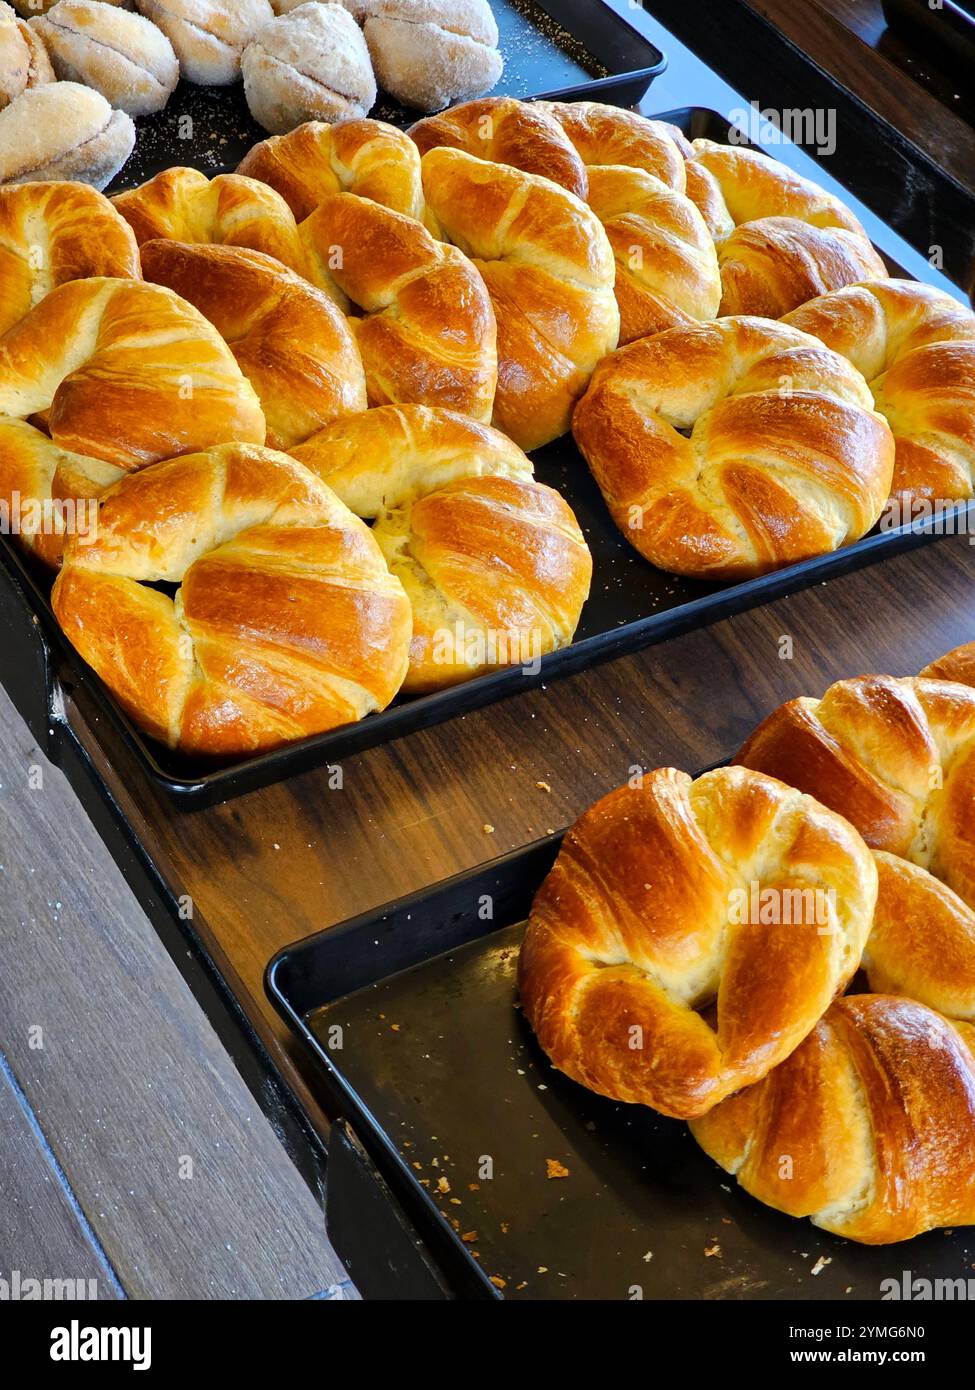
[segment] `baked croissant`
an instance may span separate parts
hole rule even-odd
[[[231,443],[157,464],[125,478],[102,497],[95,539],[69,541],[51,601],[66,635],[138,726],[158,741],[187,754],[228,757],[254,752],[339,726],[386,706],[398,691],[407,668],[411,627],[410,605],[400,583],[391,575],[369,530],[318,479],[294,459],[260,447]],[[175,599],[150,585],[179,584]]]
[[[820,700],[800,697],[783,705],[768,716],[737,753],[735,762],[786,781],[811,795],[849,820],[872,847],[912,860],[942,880],[970,906],[975,906],[975,689],[933,679],[871,675],[834,683]]]
[[[975,1022],[975,911],[950,888],[918,864],[882,851],[875,851],[878,873],[878,899],[873,923],[862,962],[872,992],[905,995],[952,1018]]]
[[[0,414],[22,419],[40,418],[56,444],[71,452],[89,455],[128,469],[232,439],[263,444],[266,426],[257,396],[219,334],[195,308],[165,288],[130,279],[94,278],[59,285],[0,339]]]
[[[557,492],[534,480],[532,465],[519,448],[496,430],[454,413],[414,406],[384,407],[336,422],[294,451],[359,516],[375,520],[372,533],[411,600],[414,618],[409,670],[403,688],[408,693],[430,692],[508,665],[529,665],[571,641],[590,587],[592,560],[574,514]]]
[[[489,294],[474,264],[457,248],[438,241],[417,221],[365,198],[346,193],[328,196],[300,227],[308,276],[346,308],[359,311],[349,320],[364,364],[370,406],[411,402],[452,409],[485,421],[491,419],[498,376],[497,326]]]
[[[803,305],[786,318],[790,324],[812,334],[851,361],[870,384],[877,409],[891,424],[896,447],[892,492],[901,504],[925,498],[937,505],[972,497],[975,487],[975,313],[946,293],[914,281],[879,279],[869,283],[852,285]]]
[[[369,199],[421,222],[428,218],[423,195],[419,151],[407,134],[386,123],[370,119],[357,119],[330,125],[320,122],[307,122],[286,135],[272,137],[254,145],[238,167],[238,173],[266,183],[282,196],[299,222],[308,217],[327,196],[344,191]]]
[[[936,1227],[975,1224],[975,1027],[953,1023],[913,1000],[873,994],[838,999],[797,1050],[760,1082],[740,1092],[690,1124],[699,1145],[749,1193],[770,1206],[852,1240],[874,1245],[902,1241]]]
[[[498,384],[493,423],[525,450],[537,448],[567,432],[576,401],[584,392],[594,367],[618,342],[620,318],[614,294],[615,264],[612,248],[597,217],[584,203],[548,180],[487,162],[458,151],[438,147],[422,157],[425,196],[446,236],[472,259],[492,296],[498,327]]]
[[[823,349],[818,340],[772,321],[743,317],[672,329],[623,348],[602,361],[574,415],[573,432],[618,526],[637,550],[661,569],[701,578],[740,579],[835,549],[864,535],[878,521],[890,488],[894,448],[889,426],[875,411],[867,384],[843,357]]]
[[[345,317],[328,296],[272,258],[243,248],[156,240],[143,244],[142,263],[146,279],[169,288],[200,310],[230,346],[239,365],[257,393],[267,424],[268,446],[285,449],[304,440],[337,417],[367,409],[366,381],[361,359]]]
[[[960,645],[928,665],[920,672],[921,676],[975,686],[975,642]]]
[[[760,1079],[795,1049],[856,971],[871,923],[877,894],[877,867],[860,837],[844,820],[785,784],[740,768],[720,768],[693,780],[684,773],[662,768],[598,801],[567,833],[557,860],[533,903],[520,959],[519,984],[523,1012],[555,1066],[593,1091],[683,1118],[702,1115],[731,1093]]]
[[[0,336],[25,316],[49,291],[68,281],[102,276],[138,279],[141,274],[138,249],[130,227],[102,194],[84,183],[53,181],[0,187]]]
[[[113,205],[131,225],[140,248],[147,241],[161,238],[183,242],[239,246],[267,254],[301,275],[305,273],[304,253],[294,217],[284,199],[265,183],[237,174],[219,175],[212,179],[196,169],[176,166],[163,171],[139,187],[114,196]]]

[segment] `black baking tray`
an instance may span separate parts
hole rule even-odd
[[[883,0],[883,12],[890,28],[908,43],[942,67],[970,85],[975,74],[975,0],[941,0],[937,6],[932,6],[929,0]]]
[[[584,98],[625,106],[638,105],[655,77],[666,69],[666,55],[601,0],[491,0],[498,26],[505,71],[491,95],[568,100]],[[241,82],[229,87],[202,87],[183,81],[163,111],[137,120],[137,148],[107,191],[113,194],[136,186],[173,164],[191,164],[209,175],[234,170],[253,145],[268,135],[249,113]],[[399,126],[410,125],[424,113],[402,106],[380,90],[378,104],[369,115]]]
[[[656,569],[631,547],[613,521],[570,434],[533,454],[537,477],[560,491],[575,511],[594,556],[593,588],[571,646],[543,658],[534,671],[512,668],[482,676],[443,692],[395,702],[385,711],[348,726],[291,744],[280,750],[219,767],[186,760],[146,738],[121,711],[105,687],[83,663],[63,635],[49,606],[49,578],[26,562],[13,545],[0,536],[0,564],[13,582],[0,586],[0,605],[26,606],[32,619],[29,642],[42,638],[42,679],[34,680],[37,652],[21,656],[33,686],[26,696],[34,724],[41,728],[64,703],[63,691],[81,685],[91,690],[101,716],[113,724],[155,786],[187,806],[206,807],[458,716],[512,694],[586,668],[878,560],[935,536],[944,524],[899,527],[875,533],[843,549],[747,582],[720,585],[680,578]],[[690,136],[728,141],[731,123],[717,114],[697,107],[661,113]],[[871,218],[868,229],[893,274],[907,274],[884,250],[885,224]],[[787,163],[791,146],[775,148]],[[57,746],[48,741],[49,755],[57,761]],[[8,684],[6,661],[0,676]]]
[[[365,1296],[584,1300],[673,1299],[879,1299],[885,1278],[967,1278],[975,1258],[975,1228],[933,1232],[906,1243],[881,1248],[856,1245],[766,1207],[747,1195],[699,1149],[686,1126],[640,1106],[611,1102],[574,1083],[551,1067],[516,1006],[516,958],[532,898],[555,859],[562,837],[556,834],[480,868],[286,948],[269,965],[266,982],[270,998],[317,1063],[332,1124],[326,1213],[332,1242]],[[549,1158],[569,1169],[564,1178],[546,1177]]]

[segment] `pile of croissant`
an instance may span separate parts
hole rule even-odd
[[[974,642],[950,653],[916,677],[865,676],[835,683],[821,699],[795,699],[770,714],[730,764],[696,778],[665,768],[635,779],[594,805],[567,833],[558,858],[533,905],[519,964],[522,1008],[553,1063],[572,1078],[602,1094],[688,1120],[695,1139],[748,1193],[774,1208],[861,1243],[901,1241],[933,1228],[975,1224],[975,654]]]
[[[256,145],[235,173],[213,177],[179,166],[111,199],[73,180],[70,164],[0,188],[0,500],[39,503],[21,514],[20,539],[58,575],[54,611],[77,647],[145,731],[184,753],[231,755],[272,747],[382,709],[398,692],[429,692],[499,666],[529,664],[572,640],[591,584],[592,557],[566,500],[536,481],[528,453],[572,432],[623,534],[655,566],[694,577],[739,579],[837,548],[873,527],[891,498],[956,500],[972,494],[975,315],[931,287],[891,280],[858,221],[835,197],[751,148],[688,140],[674,127],[597,103],[531,103],[502,98],[469,102],[402,131],[372,119],[306,124]]]

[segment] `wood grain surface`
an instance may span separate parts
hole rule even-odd
[[[325,1235],[321,1209],[300,1179],[59,772],[43,761],[5,696],[0,692],[0,1035],[9,1073],[0,1073],[0,1278],[14,1267],[35,1277],[95,1277],[110,1297],[113,1269],[126,1295],[139,1298],[266,1298],[310,1296],[346,1279]]]

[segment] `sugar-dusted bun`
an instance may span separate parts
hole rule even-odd
[[[454,102],[470,99],[490,90],[502,76],[503,62],[498,46],[498,28],[486,0],[368,0],[364,32],[380,86],[406,105],[425,111],[437,111]]]
[[[202,85],[230,85],[241,77],[241,54],[259,31],[275,17],[268,0],[136,0],[141,13],[158,25],[171,42],[179,60],[182,76],[191,82]]]
[[[47,14],[33,21],[35,30],[42,36],[59,78],[80,82],[100,92],[113,106],[135,117],[162,110],[179,81],[179,65],[170,41],[158,27],[144,17],[94,0],[62,0]]]
[[[129,115],[113,109],[101,94],[74,82],[56,82],[27,90],[0,113],[0,184],[67,179],[87,183],[103,190],[129,157],[135,142],[135,128]]]
[[[32,19],[49,12],[60,0],[9,0],[13,7],[22,16],[26,19]],[[99,0],[99,2],[121,9],[132,10],[134,6],[135,0]]]
[[[0,110],[28,89],[53,82],[56,76],[43,43],[29,26],[17,16],[8,4],[0,2]]]
[[[252,114],[259,123],[274,134],[283,134],[310,120],[330,122],[366,116],[376,100],[376,83],[364,38],[350,13],[338,4],[307,3],[267,25],[245,52],[242,64],[246,97]]]

